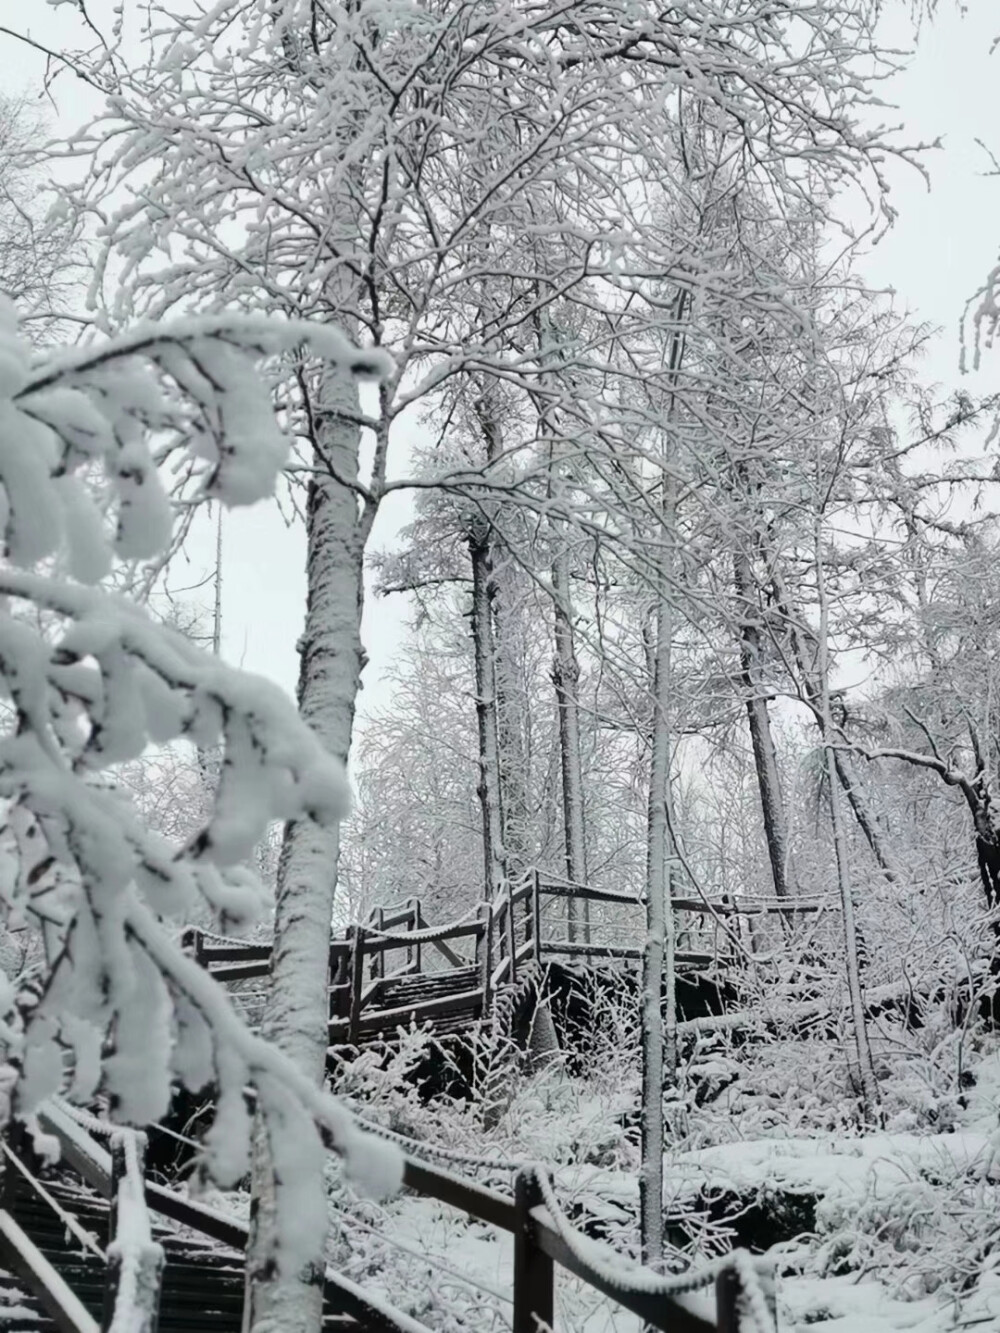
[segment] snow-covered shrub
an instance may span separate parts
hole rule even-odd
[[[0,1033],[15,1080],[12,1110],[26,1118],[53,1092],[86,1101],[100,1086],[119,1120],[143,1124],[164,1114],[174,1080],[194,1090],[210,1082],[218,1088],[216,1119],[205,1140],[206,1163],[220,1184],[237,1180],[247,1169],[250,1129],[243,1088],[255,1085],[282,1185],[278,1206],[292,1264],[314,1256],[323,1218],[321,1137],[372,1174],[385,1174],[345,1112],[239,1021],[225,993],[177,945],[170,924],[206,908],[223,931],[243,927],[261,908],[262,886],[243,865],[272,819],[338,820],[348,805],[346,778],[276,686],[226,666],[99,585],[116,567],[161,558],[172,540],[173,511],[165,482],[181,472],[200,498],[247,505],[271,493],[288,451],[257,363],[279,355],[312,356],[328,376],[379,375],[387,368],[380,355],[360,353],[336,332],[313,325],[236,316],[199,317],[140,327],[116,338],[37,359],[19,334],[14,310],[0,301],[0,521],[6,554],[0,565],[0,684],[7,701],[0,714],[0,913],[7,931],[29,928],[39,940],[34,967],[2,984]],[[180,845],[148,829],[113,776],[115,769],[176,738],[219,751],[219,781],[203,824]]]

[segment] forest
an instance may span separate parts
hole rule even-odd
[[[1000,146],[967,51],[973,37],[996,80],[1000,19],[984,0],[12,0],[0,12],[0,1245],[0,1328],[19,1333],[318,1333],[322,1330],[881,1333],[1000,1328],[1000,257],[996,229]],[[909,292],[878,267],[898,234],[918,237]],[[921,269],[940,277],[950,327],[920,307]],[[963,197],[953,172],[969,155],[984,191]],[[931,230],[937,192],[948,195],[946,245]],[[957,99],[965,145],[944,120]]]

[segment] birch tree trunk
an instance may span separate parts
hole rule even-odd
[[[568,552],[562,546],[553,559],[554,619],[555,655],[551,672],[557,698],[563,802],[564,847],[567,878],[574,884],[587,884],[587,869],[578,691],[580,670],[575,648],[570,596]],[[572,896],[567,899],[568,936],[571,943],[581,939],[589,943],[589,902],[579,902]]]
[[[768,706],[763,694],[760,675],[761,637],[755,618],[755,587],[749,556],[738,548],[734,555],[734,584],[739,603],[741,628],[740,647],[741,676],[746,698],[746,705],[765,835],[775,893],[778,898],[790,897],[788,877],[788,848],[787,825]]]
[[[675,482],[664,471],[655,642],[653,649],[652,721],[647,829],[648,833],[646,876],[647,934],[643,957],[641,1034],[642,1051],[641,1156],[640,1181],[640,1234],[642,1261],[656,1269],[661,1263],[663,1247],[663,1162],[664,1132],[662,1102],[664,1082],[675,1083],[677,1065],[676,952],[676,925],[671,901],[674,857],[670,780],[672,749],[670,723],[673,619],[669,573],[675,535]],[[679,366],[680,344],[676,339],[673,352]]]
[[[663,1160],[664,1136],[662,1097],[665,1079],[672,1083],[676,1075],[675,926],[671,903],[672,821],[669,815],[671,746],[668,706],[670,689],[672,614],[662,588],[657,615],[653,696],[646,879],[647,935],[643,957],[641,1036],[642,1044],[641,1160],[640,1177],[640,1231],[642,1262],[655,1268],[661,1261],[663,1246]],[[664,989],[667,1002],[664,1015]]]
[[[353,482],[357,480],[359,443],[357,387],[349,375],[325,376],[316,420],[316,473],[309,485],[306,519],[307,545],[307,610],[300,650],[299,708],[327,749],[347,764],[357,695],[364,659],[360,635],[363,594],[362,565],[364,544]],[[278,870],[271,980],[261,1033],[278,1046],[318,1086],[324,1081],[328,1040],[328,977],[332,911],[340,842],[339,827],[300,821],[287,825]],[[273,1173],[267,1143],[258,1122],[254,1143],[253,1192],[243,1324],[252,1333],[319,1333],[322,1322],[322,1269],[279,1276],[280,1238],[275,1223]]]

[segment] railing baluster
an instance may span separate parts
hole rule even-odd
[[[182,933],[181,940],[181,947],[201,966],[205,966],[204,956],[205,944],[203,931],[196,927],[186,927]]]
[[[479,954],[481,985],[483,996],[483,1013],[484,1017],[490,1012],[492,1001],[492,966],[493,944],[493,911],[491,905],[487,902],[481,905],[480,913],[482,924],[482,935],[477,937],[476,943]]]
[[[349,970],[349,979],[351,988],[348,1030],[348,1043],[356,1044],[359,1033],[359,1024],[361,1013],[364,976],[364,946],[365,930],[359,925],[352,925],[348,930],[351,946]]]
[[[533,874],[531,909],[532,930],[534,949],[534,957],[536,961],[540,961],[541,955],[541,910],[540,906],[541,888],[540,873],[536,868]]]
[[[506,882],[507,899],[506,906],[506,936],[510,965],[510,981],[513,985],[517,979],[516,957],[517,949],[515,931],[515,924],[512,882],[508,878]]]

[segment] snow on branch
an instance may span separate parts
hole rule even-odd
[[[164,1115],[174,1081],[196,1090],[214,1082],[219,1112],[205,1143],[207,1169],[221,1182],[232,1182],[247,1170],[250,1125],[243,1090],[253,1084],[282,1182],[278,1203],[287,1242],[282,1261],[296,1266],[313,1259],[323,1231],[313,1197],[325,1146],[343,1154],[349,1170],[376,1186],[392,1183],[396,1168],[379,1145],[373,1146],[335,1102],[309,1086],[287,1059],[244,1028],[223,990],[179,950],[172,927],[207,905],[223,930],[243,926],[258,914],[263,890],[244,864],[270,821],[336,822],[348,809],[347,779],[284,694],[269,682],[229,667],[147,617],[139,607],[96,586],[116,560],[156,557],[170,542],[173,514],[157,461],[166,438],[173,462],[181,451],[200,479],[203,495],[242,505],[270,494],[285,459],[286,443],[257,363],[276,356],[309,354],[332,376],[384,376],[392,370],[388,357],[360,351],[335,331],[300,322],[218,315],[140,327],[120,337],[34,362],[9,304],[0,307],[0,522],[5,545],[0,581],[0,912],[7,925],[35,928],[40,941],[38,975],[4,982],[0,1017],[14,1074],[13,1111],[26,1117],[53,1093],[82,1102],[103,1090],[118,1121],[143,1125]],[[179,738],[222,755],[217,793],[205,825],[182,847],[150,832],[114,781],[114,766]]]

